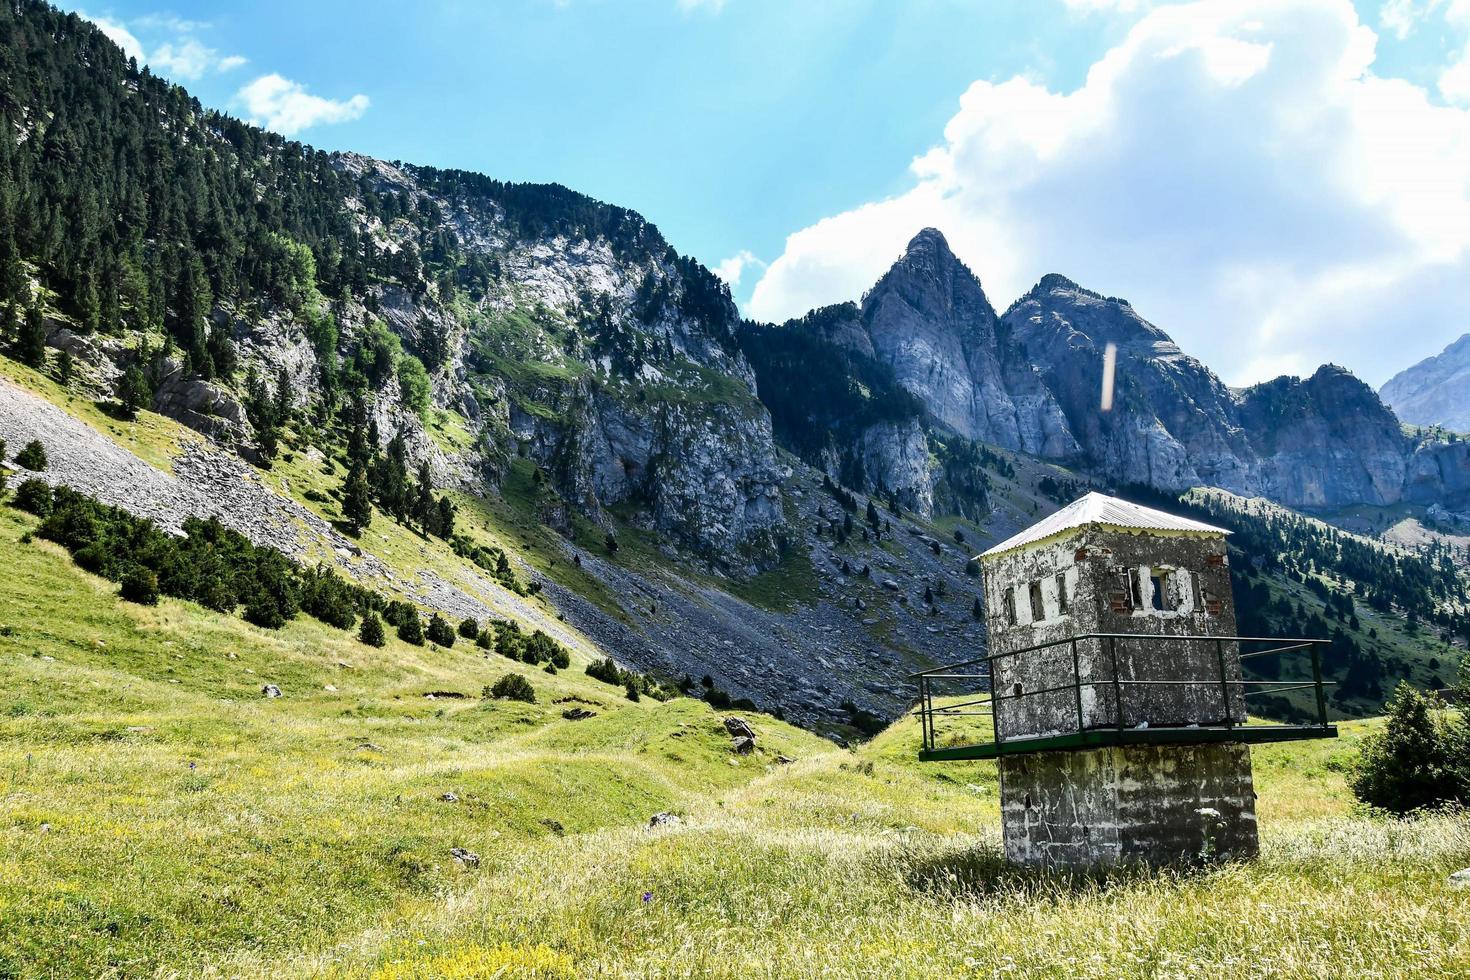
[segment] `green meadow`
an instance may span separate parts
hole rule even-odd
[[[273,632],[169,598],[150,608],[121,602],[112,584],[83,572],[55,545],[25,538],[34,518],[0,506],[0,976],[292,976],[366,977],[801,976],[1312,977],[1470,975],[1470,895],[1446,880],[1470,862],[1470,820],[1457,813],[1397,821],[1356,811],[1344,779],[1372,722],[1346,724],[1342,739],[1255,749],[1263,855],[1249,864],[1067,878],[1008,869],[1001,860],[994,764],[917,764],[917,727],[902,720],[870,743],[847,750],[771,718],[747,715],[759,735],[755,755],[735,756],[719,715],[697,700],[638,701],[583,674],[584,658],[555,676],[460,642],[453,647],[368,646],[304,616]],[[485,699],[481,691],[508,672],[521,672],[536,688],[535,704]],[[650,816],[673,813],[679,822],[650,829]]]

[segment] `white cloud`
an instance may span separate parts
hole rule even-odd
[[[1400,40],[1406,39],[1409,35],[1428,15],[1440,0],[1386,0],[1380,8],[1379,19],[1381,26],[1392,33]]]
[[[766,263],[761,260],[748,250],[742,250],[736,254],[721,261],[715,266],[713,271],[733,289],[738,287],[746,268],[766,268]]]
[[[92,22],[111,40],[121,48],[125,54],[141,62],[146,61],[144,48],[137,38],[121,22],[100,16],[94,17],[79,11],[79,16]]]
[[[1459,55],[1444,69],[1439,78],[1438,87],[1441,95],[1449,102],[1461,105],[1470,105],[1470,0],[1450,0],[1446,8],[1445,17],[1447,25],[1465,35]]]
[[[1063,0],[1064,5],[1070,9],[1085,12],[1115,11],[1122,13],[1130,13],[1139,11],[1151,5],[1151,0]]]
[[[333,100],[310,94],[301,84],[272,73],[258,78],[239,90],[236,96],[254,122],[288,136],[315,125],[345,122],[360,118],[370,106],[367,95],[357,94],[346,100]]]
[[[223,56],[215,49],[204,44],[191,35],[208,27],[206,23],[187,20],[170,15],[149,15],[135,21],[135,26],[151,37],[159,31],[170,35],[169,40],[160,42],[149,54],[136,34],[120,21],[79,12],[79,16],[91,21],[129,56],[160,73],[179,80],[195,81],[212,72],[226,73],[247,63],[247,59],[238,55]]]
[[[222,56],[214,49],[206,46],[191,37],[176,43],[166,43],[155,49],[149,60],[150,66],[173,77],[196,81],[210,71],[225,72],[246,64],[246,59],[238,55]]]
[[[1058,271],[1107,294],[1121,295],[1234,383],[1254,382],[1286,368],[1305,373],[1327,359],[1345,364],[1376,383],[1470,328],[1462,296],[1470,275],[1470,111],[1436,103],[1424,88],[1371,73],[1376,39],[1347,0],[1205,0],[1152,10],[1090,69],[1082,86],[1056,92],[1026,78],[973,83],[945,128],[941,143],[914,161],[909,191],[830,217],[793,234],[754,289],[747,313],[777,321],[825,303],[855,298],[879,277],[919,227],[939,226],[1001,308],[1047,272]]]

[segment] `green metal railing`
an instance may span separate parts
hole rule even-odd
[[[917,714],[921,727],[924,758],[985,758],[1043,750],[1120,744],[1232,741],[1259,742],[1336,736],[1327,713],[1326,687],[1332,683],[1322,679],[1321,650],[1327,640],[1262,638],[1258,637],[1090,633],[937,667],[910,676],[919,683]],[[1219,679],[1155,679],[1125,678],[1120,670],[1119,645],[1199,643],[1213,645]],[[1220,720],[1194,719],[1182,725],[1130,726],[1124,708],[1129,690],[1181,686],[1219,689]],[[1068,693],[1076,723],[1046,734],[1006,737],[997,709],[1009,702]],[[997,661],[1066,652],[1070,652],[1071,682],[1030,690],[994,691]],[[1264,694],[1279,695],[1302,690],[1314,691],[1315,722],[1304,724],[1244,724],[1244,717],[1237,721],[1233,708],[1244,710],[1244,698]],[[1295,680],[1231,678],[1228,644],[1275,646],[1239,653],[1239,661],[1309,650],[1312,676]],[[954,719],[989,717],[991,740],[940,745],[942,725]],[[1079,645],[1096,641],[1111,668],[1110,677],[1083,680]],[[1111,724],[1088,724],[1083,690],[1111,692],[1114,717]],[[966,696],[943,689],[963,686],[978,696],[965,700],[936,702],[935,697]]]

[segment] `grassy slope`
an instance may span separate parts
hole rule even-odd
[[[188,970],[232,949],[250,948],[269,960],[422,907],[464,879],[448,850],[458,845],[489,857],[512,842],[566,832],[642,823],[656,810],[689,808],[709,789],[735,786],[759,773],[775,752],[800,757],[825,747],[814,737],[774,722],[763,726],[763,755],[731,766],[718,717],[696,701],[629,704],[617,691],[572,670],[553,677],[461,644],[448,651],[391,644],[376,652],[343,633],[302,618],[276,634],[169,599],[153,610],[120,603],[108,583],[81,572],[51,545],[17,543],[28,521],[9,508],[0,513],[0,548],[8,557],[0,608],[0,971],[141,972],[165,963]],[[527,673],[541,696],[536,706],[480,701],[480,688],[512,669]],[[585,698],[599,717],[568,723],[553,698]],[[286,696],[266,701],[259,692],[265,682],[279,684]],[[467,694],[463,700],[423,697],[438,690]]]
[[[1470,907],[1444,878],[1470,862],[1470,827],[1462,817],[1394,823],[1351,815],[1342,773],[1364,724],[1340,742],[1259,748],[1255,754],[1266,855],[1257,863],[1196,873],[1123,874],[1078,883],[1008,871],[999,863],[995,771],[991,765],[915,765],[916,729],[907,721],[856,752],[842,751],[770,719],[758,718],[762,755],[734,760],[715,714],[694,701],[631,704],[574,669],[556,676],[528,672],[541,697],[536,706],[480,701],[479,687],[518,665],[468,649],[369,648],[307,619],[274,634],[177,602],[146,609],[123,603],[49,544],[18,542],[30,519],[0,509],[0,551],[8,556],[0,599],[0,974],[186,973],[465,976],[542,966],[544,976],[634,972],[721,975],[950,975],[1011,970],[1059,975],[1248,975],[1265,965],[1291,977],[1383,971],[1450,975],[1470,971]],[[595,701],[596,719],[567,723],[554,697]],[[670,808],[686,817],[674,830],[646,831],[648,814]],[[461,868],[447,853],[459,845],[483,856],[478,872]],[[286,692],[278,701],[258,695],[267,680]],[[461,691],[465,700],[423,698],[426,691]]]

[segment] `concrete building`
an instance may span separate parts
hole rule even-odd
[[[1141,861],[1162,863],[1204,856],[1252,857],[1258,847],[1249,742],[1330,735],[1324,713],[1319,726],[1274,726],[1246,729],[1245,691],[1254,683],[1243,680],[1224,530],[1094,492],[981,555],[989,650],[979,661],[989,682],[995,741],[983,745],[941,746],[936,743],[934,699],[927,693],[926,758],[995,758],[999,761],[1006,856],[1018,864],[1081,867]]]

